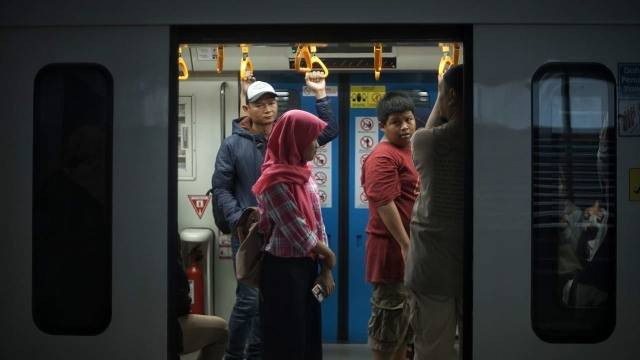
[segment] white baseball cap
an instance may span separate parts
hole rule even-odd
[[[258,100],[262,96],[266,94],[272,94],[275,98],[277,95],[273,87],[269,84],[265,82],[261,81],[254,81],[247,89],[247,102],[254,102]]]

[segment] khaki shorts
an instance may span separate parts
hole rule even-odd
[[[371,299],[371,316],[368,323],[368,343],[372,350],[383,352],[394,352],[412,342],[413,338],[413,332],[410,326],[410,309],[407,290],[402,283],[394,284],[389,284],[377,283],[373,285],[373,291]]]

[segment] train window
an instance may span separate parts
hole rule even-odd
[[[98,64],[50,64],[41,69],[35,78],[34,91],[32,257],[32,313],[35,324],[44,332],[55,335],[96,335],[105,330],[111,321],[112,217],[112,178],[113,80],[108,70]]]
[[[532,285],[531,312],[533,329],[542,340],[557,343],[590,343],[602,341],[610,335],[615,327],[616,263],[616,182],[615,79],[607,68],[598,64],[579,64],[553,63],[542,66],[535,74],[532,83],[532,157]]]

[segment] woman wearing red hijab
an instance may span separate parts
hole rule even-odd
[[[311,176],[311,166],[308,162],[312,160],[318,147],[317,138],[327,124],[314,115],[300,110],[292,110],[285,113],[276,123],[269,137],[265,160],[262,166],[262,174],[251,190],[256,194],[261,215],[260,228],[263,233],[268,235],[260,282],[260,315],[263,328],[263,359],[322,359],[320,305],[311,291],[315,284],[320,284],[326,297],[333,292],[335,284],[330,270],[335,265],[335,254],[329,249],[321,212],[317,187]],[[321,259],[322,269],[318,275],[318,259]]]

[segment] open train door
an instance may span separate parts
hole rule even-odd
[[[0,66],[5,69],[0,87],[3,131],[0,136],[1,187],[3,191],[0,251],[0,275],[3,280],[0,315],[6,325],[0,346],[0,359],[167,359],[168,335],[167,249],[169,208],[169,135],[169,27],[43,27],[37,28],[2,28],[1,34]]]
[[[474,27],[474,136],[474,176],[473,359],[505,359],[601,359],[616,354],[616,359],[636,359],[638,355],[636,328],[640,320],[640,288],[636,285],[640,272],[640,244],[637,240],[640,229],[640,203],[634,201],[640,182],[632,169],[640,168],[640,49],[637,45],[638,26],[493,26]],[[639,181],[635,188],[629,188],[632,181]]]

